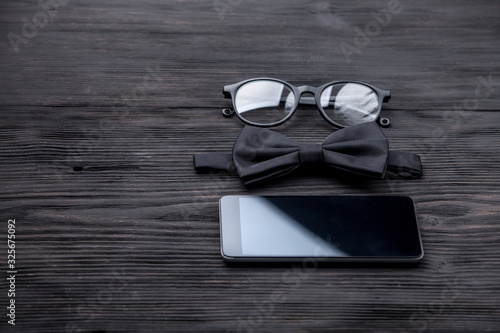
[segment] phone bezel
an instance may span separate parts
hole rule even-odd
[[[220,246],[221,255],[225,261],[229,262],[240,263],[249,262],[253,263],[266,262],[300,262],[306,260],[313,260],[317,263],[353,262],[374,263],[372,262],[389,263],[415,263],[421,261],[424,256],[424,251],[414,202],[409,196],[371,196],[361,195],[348,197],[370,197],[405,198],[411,202],[411,208],[413,213],[418,240],[420,253],[418,256],[409,256],[387,257],[374,256],[364,257],[360,256],[302,257],[274,256],[243,256],[241,248],[242,243],[241,238],[241,227],[239,203],[239,198],[248,197],[255,197],[259,198],[266,197],[302,197],[305,195],[288,195],[282,196],[278,195],[274,196],[267,195],[263,196],[253,195],[230,195],[228,196],[223,196],[219,201]],[[347,197],[339,195],[332,195],[330,196],[311,196],[314,197]]]

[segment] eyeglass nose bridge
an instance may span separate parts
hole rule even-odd
[[[310,86],[304,85],[306,86],[303,86],[297,87],[299,94],[301,95],[305,93],[310,93],[314,95],[316,93],[317,89],[316,87]]]
[[[307,85],[303,86],[297,87],[299,96],[298,95],[299,100],[299,104],[304,105],[316,105],[315,96],[318,89],[318,88],[312,86],[308,86]],[[306,93],[310,93],[314,96],[301,96]]]

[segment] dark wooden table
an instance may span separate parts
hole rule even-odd
[[[381,332],[500,331],[500,127],[500,4],[495,1],[266,1],[235,0],[193,1],[28,0],[0,3],[0,108],[0,209],[1,233],[0,332],[103,332],[224,331],[240,332],[277,331],[374,331]],[[337,79],[361,80],[392,91],[392,98],[382,112],[392,120],[392,126],[384,130],[392,148],[421,154],[425,174],[418,180],[343,179],[322,174],[298,173],[258,187],[245,188],[236,176],[222,173],[197,174],[192,167],[193,152],[229,152],[243,125],[236,117],[225,119],[220,110],[231,105],[220,93],[224,85],[259,76],[277,77],[298,85],[319,85]],[[219,255],[218,199],[225,194],[331,194],[408,195],[415,199],[426,256],[420,265],[413,267],[354,266],[322,267],[228,267]],[[335,129],[307,107],[287,123],[274,129],[301,142],[316,144]],[[8,296],[7,236],[9,220],[15,220],[15,296]],[[9,303],[15,299],[15,326],[8,324]]]

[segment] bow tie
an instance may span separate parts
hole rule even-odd
[[[236,170],[242,182],[247,185],[285,175],[301,165],[308,164],[323,164],[336,169],[377,178],[383,178],[388,174],[406,178],[419,178],[423,172],[419,156],[410,152],[390,151],[387,139],[376,123],[370,122],[344,128],[336,131],[329,136],[321,144],[299,144],[286,136],[271,130],[257,127],[246,126],[241,133],[234,145],[232,154],[224,154],[218,153],[194,155],[194,166],[197,171],[220,170],[232,171]]]

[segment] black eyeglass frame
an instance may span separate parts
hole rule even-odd
[[[334,126],[341,128],[348,127],[348,126],[337,123],[329,118],[321,105],[321,95],[327,87],[334,84],[353,83],[363,85],[373,90],[377,94],[379,106],[377,113],[377,119],[380,125],[386,127],[390,125],[390,120],[386,118],[380,118],[380,114],[383,102],[388,102],[391,97],[391,93],[390,90],[385,90],[363,82],[344,80],[332,81],[318,87],[308,86],[306,85],[297,87],[285,81],[273,78],[262,77],[249,79],[233,84],[224,86],[223,91],[224,98],[230,98],[232,101],[234,112],[230,112],[228,109],[223,109],[224,116],[230,116],[234,113],[237,115],[240,120],[249,125],[261,127],[270,127],[282,124],[291,118],[296,111],[299,104],[316,105],[322,117],[329,123]],[[293,109],[286,117],[279,121],[268,124],[255,123],[244,118],[237,110],[235,101],[236,93],[241,86],[250,82],[257,81],[260,80],[265,80],[278,82],[283,84],[293,92],[295,97],[295,103]],[[301,97],[305,93],[310,93],[314,96],[314,100],[307,97]]]

